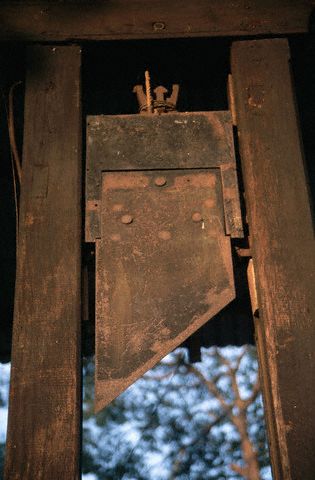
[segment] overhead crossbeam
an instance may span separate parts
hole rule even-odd
[[[307,32],[309,27],[309,19],[314,7],[314,0],[253,0],[245,2],[236,2],[229,0],[172,0],[140,0],[136,1],[124,0],[109,0],[105,1],[59,2],[44,1],[36,2],[30,1],[0,2],[0,40],[46,41],[98,40],[197,37],[247,36],[299,33]]]

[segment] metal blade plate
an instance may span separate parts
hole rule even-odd
[[[95,382],[96,410],[100,410],[168,353],[178,346],[197,329],[235,298],[230,240],[225,234],[221,178],[219,169],[108,172],[102,174],[101,239],[96,241],[96,377]]]
[[[111,116],[105,115],[89,116],[87,124],[86,194],[85,236],[86,242],[93,242],[100,237],[101,183],[101,176],[103,171],[132,170],[139,171],[143,170],[221,168],[226,233],[233,238],[243,238],[243,231],[240,208],[233,135],[233,128],[229,111],[220,112],[201,112],[169,113],[165,115],[117,115]]]

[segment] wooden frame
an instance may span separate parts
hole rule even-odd
[[[247,204],[252,252],[258,292],[259,317],[256,321],[256,330],[272,462],[275,480],[314,479],[315,459],[313,452],[315,441],[315,413],[314,409],[315,383],[313,351],[315,343],[315,284],[314,280],[315,262],[315,242],[310,203],[304,169],[304,163],[290,70],[290,54],[287,40],[282,39],[236,42],[232,48],[232,70],[236,115]]]
[[[150,8],[147,8],[147,0],[109,0],[96,2],[80,1],[75,4],[71,1],[58,2],[40,1],[35,3],[31,1],[0,2],[0,40],[47,41],[96,40],[130,39],[223,36],[238,36],[301,33],[308,31],[310,15],[315,5],[314,0],[252,0],[245,2],[233,2],[229,0],[196,0],[192,1],[174,0],[150,0]]]
[[[80,78],[81,47],[67,46],[58,47],[39,46],[29,49],[26,87],[23,168],[20,205],[20,219],[14,323],[8,430],[5,473],[5,479],[58,479],[71,480],[79,478],[81,401],[80,318],[81,266],[81,135]]]
[[[80,308],[81,176],[80,48],[71,46],[42,46],[31,49],[26,91],[24,151],[12,366],[6,465],[6,479],[79,478],[80,424]],[[260,318],[255,320],[275,480],[313,479],[315,469],[313,447],[315,440],[313,352],[315,342],[314,311],[314,236],[289,67],[289,52],[286,40],[277,39],[235,43],[232,50],[232,64],[237,124],[239,134],[253,257],[257,282]],[[224,0],[198,0],[192,2],[153,0],[147,10],[145,1],[111,0],[94,4],[81,2],[73,8],[72,2],[0,2],[1,40],[46,41],[97,40],[256,35],[306,32],[314,2],[282,0],[264,2],[257,0],[243,6]]]

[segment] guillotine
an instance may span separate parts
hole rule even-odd
[[[252,263],[250,273],[256,339],[258,350],[274,479],[313,479],[315,470],[313,448],[315,437],[313,344],[315,340],[315,255],[312,217],[290,67],[290,51],[286,34],[307,32],[313,2],[214,2],[199,0],[193,3],[157,1],[139,1],[115,0],[108,2],[38,2],[3,2],[0,6],[1,40],[27,42],[23,159],[9,416],[5,479],[79,479],[81,396],[80,346],[81,342],[81,248],[83,240],[96,243],[97,403],[100,408],[235,298],[230,239],[243,237],[233,133],[237,136],[243,178]],[[81,57],[87,41],[92,41],[235,36],[230,52],[229,109],[223,112],[200,112],[90,117],[82,130],[81,93]],[[83,171],[82,146],[86,137],[86,154]]]

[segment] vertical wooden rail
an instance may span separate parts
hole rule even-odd
[[[81,52],[78,46],[35,46],[28,50],[22,185],[21,192],[19,239],[10,397],[5,473],[5,480],[71,480],[79,478],[80,426],[80,299],[81,191],[81,131],[80,76]]]
[[[288,44],[285,39],[265,40],[237,42],[232,45],[232,72],[242,168],[244,180],[254,265],[258,291],[260,316],[256,323],[266,409],[273,468],[275,480],[313,480],[315,473],[315,354],[315,250],[313,226],[302,152],[290,70],[290,56]]]

